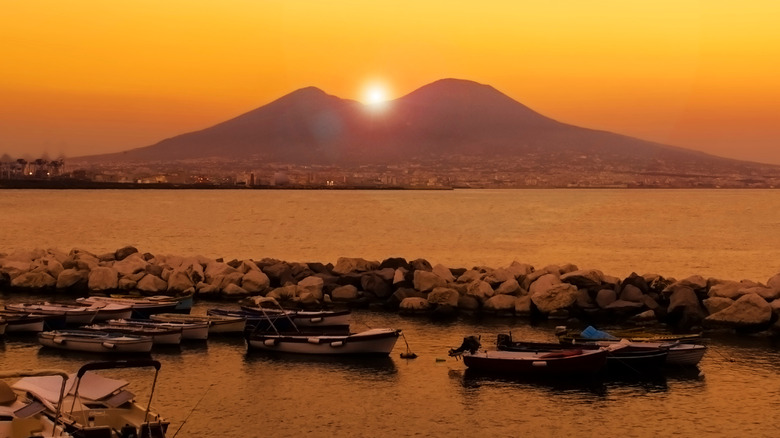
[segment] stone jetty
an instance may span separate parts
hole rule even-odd
[[[146,295],[193,295],[198,299],[252,302],[259,297],[272,297],[284,304],[307,308],[334,305],[380,308],[405,314],[445,318],[463,314],[490,316],[577,320],[590,323],[663,323],[680,330],[700,328],[725,328],[748,332],[767,330],[780,331],[780,272],[763,283],[750,280],[729,281],[695,275],[684,279],[666,278],[658,274],[630,275],[624,279],[608,275],[597,269],[580,269],[573,264],[554,265],[537,268],[529,264],[514,262],[505,267],[456,268],[434,265],[423,259],[389,258],[381,261],[342,257],[335,264],[289,262],[266,258],[228,261],[197,256],[153,255],[128,246],[106,254],[97,254],[81,249],[74,249],[67,253],[55,249],[23,251],[0,255],[0,290],[14,292],[54,293],[58,295],[77,296],[96,294],[137,292]]]

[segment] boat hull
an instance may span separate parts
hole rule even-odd
[[[166,313],[162,314],[151,315],[150,319],[162,322],[177,322],[200,323],[205,322],[209,324],[208,332],[211,334],[220,333],[243,333],[247,322],[245,318],[237,316],[232,317],[216,315],[187,315],[175,313]]]
[[[386,329],[375,329],[351,335],[295,335],[255,334],[247,337],[248,349],[297,354],[320,355],[376,355],[385,356],[390,354],[393,349],[400,334],[400,330]]]
[[[578,353],[567,356],[559,356],[549,353],[498,351],[480,351],[473,353],[464,353],[462,357],[466,366],[477,371],[530,376],[541,375],[553,375],[557,376],[572,375],[583,375],[596,374],[604,368],[607,362],[608,350],[576,350]]]
[[[125,336],[109,336],[97,332],[81,331],[51,331],[38,333],[38,341],[42,346],[64,350],[100,353],[150,353],[153,343],[151,337]]]

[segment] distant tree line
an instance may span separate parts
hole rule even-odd
[[[23,158],[15,159],[7,154],[0,156],[0,178],[10,179],[25,178],[49,178],[62,175],[64,168],[64,158],[50,160],[46,158],[40,158],[33,160],[28,160]]]

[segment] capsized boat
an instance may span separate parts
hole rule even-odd
[[[75,437],[92,438],[165,437],[169,423],[151,408],[151,404],[161,364],[158,360],[140,360],[99,362],[85,364],[68,379],[66,393],[58,402],[53,396],[55,389],[51,380],[33,378],[23,379],[14,384],[15,388],[37,395],[46,404],[49,415],[57,409],[61,412],[59,421],[65,429]],[[155,369],[154,379],[152,383],[148,402],[144,405],[138,404],[134,394],[127,389],[128,381],[109,378],[95,372],[101,370],[150,367]]]
[[[38,341],[43,346],[64,350],[102,353],[150,353],[153,343],[152,337],[118,333],[84,330],[57,330],[38,333]]]
[[[460,347],[449,350],[450,357],[462,358],[466,366],[477,371],[511,374],[525,376],[567,376],[596,374],[606,366],[609,349],[605,348],[590,350],[575,348],[559,350],[545,350],[527,351],[481,350],[480,338],[476,336],[467,336]]]
[[[81,329],[85,330],[107,332],[126,334],[141,336],[148,336],[152,338],[153,344],[164,345],[180,345],[182,338],[182,329],[175,327],[166,327],[152,326],[145,324],[139,324],[127,322],[117,323],[106,322],[104,323],[98,323],[82,326]]]
[[[52,378],[52,385],[50,398],[54,400],[54,406],[23,389],[16,389],[4,380],[0,380],[0,438],[60,437],[71,437],[59,421],[60,413],[58,409],[65,394],[68,375],[65,371],[57,370],[40,369],[37,370],[0,371],[0,379],[39,377]],[[47,413],[47,406],[54,408]]]
[[[258,350],[288,353],[322,355],[389,355],[394,347],[397,340],[401,334],[401,330],[385,328],[377,328],[356,333],[340,335],[309,334],[296,332],[288,333],[262,333],[254,332],[247,335],[247,342],[249,350]]]
[[[208,331],[210,334],[221,333],[243,333],[246,326],[246,318],[239,316],[215,315],[198,315],[174,313],[151,314],[150,319],[154,321],[167,322],[202,323],[208,323]]]
[[[97,313],[97,309],[91,309],[87,306],[51,303],[44,302],[42,303],[14,303],[6,304],[5,308],[9,310],[47,315],[64,316],[66,324],[77,325],[90,324]]]

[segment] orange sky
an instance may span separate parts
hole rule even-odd
[[[210,126],[262,105],[309,84],[341,97],[362,100],[367,82],[383,83],[392,99],[435,80],[450,76],[489,84],[547,116],[576,125],[607,130],[735,158],[780,164],[780,31],[780,1],[663,0],[645,1],[605,0],[498,1],[314,0],[112,0],[0,0],[0,154],[66,156],[119,151],[151,144],[167,137]]]

